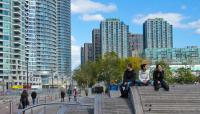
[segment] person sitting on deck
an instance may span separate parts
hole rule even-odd
[[[130,86],[134,86],[135,84],[136,74],[134,70],[132,68],[132,64],[129,63],[127,66],[127,68],[125,72],[124,73],[123,82],[120,86],[121,97],[123,97],[127,98],[128,96],[128,94],[130,90]]]
[[[164,88],[164,90],[169,91],[169,86],[168,85],[164,80],[164,71],[159,63],[158,65],[157,63],[156,68],[153,73],[154,88],[156,92],[157,91],[158,91],[160,87],[160,86]]]
[[[139,72],[139,80],[136,81],[136,83],[138,86],[142,86],[143,85],[148,86],[149,85],[151,81],[150,82],[149,71],[147,69],[147,64],[142,64],[141,66],[141,70]]]
[[[128,86],[134,86],[135,85],[136,75],[135,71],[133,70],[132,65],[130,62],[127,66],[127,68],[125,72],[124,71],[123,84],[128,84]]]

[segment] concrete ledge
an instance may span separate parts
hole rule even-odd
[[[132,87],[130,90],[130,97],[129,98],[132,104],[134,111],[135,114],[144,114],[142,107],[142,104],[140,99],[140,95],[139,95],[137,87]]]
[[[102,101],[103,103],[102,99],[103,101],[103,96],[101,94],[97,94],[95,97],[94,108],[94,114],[103,114],[102,109]]]

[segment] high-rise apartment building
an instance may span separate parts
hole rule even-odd
[[[37,76],[35,75],[37,75],[36,72],[37,72],[36,65],[37,61],[36,63],[36,54],[37,56],[36,51],[37,47],[36,43],[37,45],[36,34],[36,23],[35,25],[36,21],[36,0],[26,0],[25,5],[25,13],[26,21],[25,19],[26,25],[25,27],[26,31],[26,53],[28,60],[28,65],[29,75]]]
[[[141,55],[143,51],[143,35],[141,34],[135,34],[129,33],[128,36],[128,55],[129,57],[134,56],[141,56]]]
[[[58,50],[57,52],[58,56],[58,75],[62,77],[62,78],[67,76],[71,76],[71,9],[70,0],[57,0],[57,26]]]
[[[92,43],[84,43],[84,62],[93,61],[93,47]]]
[[[5,83],[6,81],[7,85],[21,85],[26,83],[26,67],[25,46],[25,17],[24,13],[25,1],[23,0],[1,0],[0,3],[0,81]]]
[[[120,58],[127,57],[128,55],[128,37],[129,28],[128,25],[124,24],[123,22],[118,19],[107,19],[103,21],[102,21],[100,25],[101,41],[101,47],[102,57],[105,53],[110,52],[115,52]]]
[[[86,63],[84,61],[84,47],[81,47],[81,64],[82,64]]]
[[[173,29],[172,24],[171,26],[168,22],[161,18],[156,18],[154,19],[150,19],[146,20],[144,24],[143,25],[144,42],[144,49],[149,48],[172,48],[173,46]]]
[[[42,77],[43,86],[45,84],[49,84],[50,80],[53,77],[57,75],[58,77],[57,78],[61,77],[70,76],[71,74],[71,19],[70,8],[71,4],[70,0],[26,0],[26,36],[27,49],[26,47],[29,63],[29,71],[33,73],[33,75],[37,76]]]
[[[42,82],[47,84],[49,75],[51,77],[53,73],[57,72],[57,44],[58,39],[57,36],[57,12],[57,7],[56,0],[50,0],[46,1],[42,0],[27,0],[26,3],[26,7],[27,7],[26,11],[27,23],[26,22],[27,30],[26,28],[27,34],[27,47],[29,63],[29,72],[33,71],[33,74],[37,76],[42,77]],[[35,73],[34,70],[35,70],[37,71]]]
[[[100,29],[93,29],[92,32],[92,37],[93,51],[93,59],[95,60],[101,57],[101,40],[100,33]]]
[[[81,47],[81,64],[83,64],[90,61],[94,61],[93,56],[93,47],[92,43],[84,43],[84,47]]]

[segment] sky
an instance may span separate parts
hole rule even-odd
[[[80,50],[81,46],[85,43],[92,43],[92,29],[99,28],[101,21],[107,18],[117,18],[124,22],[125,24],[129,25],[129,31],[132,33],[138,33],[143,34],[142,29],[143,31],[142,25],[145,20],[149,18],[154,18],[158,17],[163,18],[171,24],[173,25],[173,42],[174,48],[182,48],[188,46],[196,46],[200,47],[200,0],[71,0],[71,24],[72,31],[71,35],[72,43],[72,69],[76,68],[80,63]]]

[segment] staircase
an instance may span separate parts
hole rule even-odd
[[[170,86],[170,91],[168,92],[161,89],[157,92],[153,90],[155,89],[151,86],[145,87],[142,86],[140,87],[135,87],[131,88],[131,99],[134,105],[135,114],[200,114],[200,85],[177,85],[175,86]]]
[[[133,109],[131,103],[128,99],[122,98],[120,98],[120,94],[121,95],[119,91],[110,91],[110,94],[108,96],[103,94],[100,94],[96,96],[95,101],[94,112],[96,112],[93,114],[133,114],[133,110],[131,109]]]

